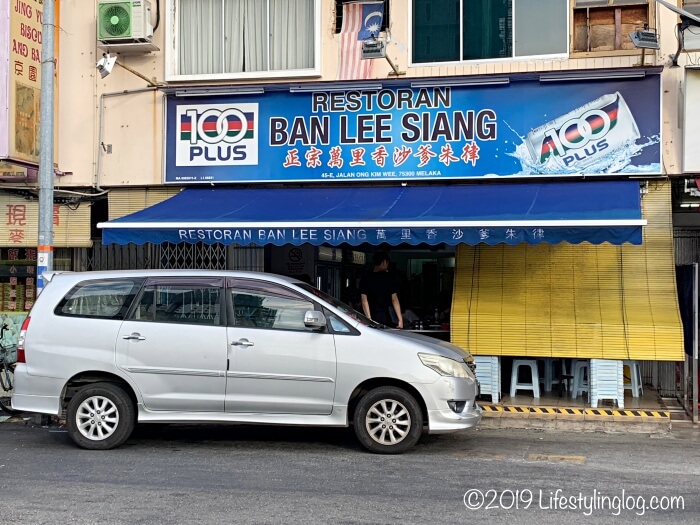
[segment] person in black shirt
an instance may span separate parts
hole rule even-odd
[[[380,251],[375,253],[373,257],[374,271],[365,275],[360,282],[361,305],[365,315],[376,322],[392,327],[403,328],[403,320],[398,295],[399,284],[388,272],[390,258],[386,252]],[[397,322],[393,322],[391,310],[395,313]]]

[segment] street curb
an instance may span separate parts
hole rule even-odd
[[[661,410],[596,409],[575,407],[552,407],[481,405],[483,416],[479,427],[484,428],[505,428],[574,431],[592,431],[636,433],[666,433],[670,432],[672,425],[669,411]]]
[[[603,417],[625,417],[638,418],[636,417],[670,420],[670,412],[665,410],[632,409],[610,409],[567,407],[554,407],[532,406],[510,405],[505,406],[492,404],[490,405],[480,405],[485,414],[498,413],[532,414],[555,415],[590,416]]]

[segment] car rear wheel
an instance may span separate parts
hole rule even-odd
[[[68,404],[67,419],[68,433],[72,440],[79,446],[86,449],[103,450],[114,448],[125,442],[133,431],[135,420],[135,415],[133,402],[124,390],[119,386],[109,383],[97,383],[80,389]]]
[[[420,407],[414,397],[403,389],[388,386],[376,388],[367,393],[360,401],[354,413],[354,426],[355,432],[361,444],[371,452],[387,454],[396,454],[404,452],[414,446],[421,436],[423,427],[423,417]]]

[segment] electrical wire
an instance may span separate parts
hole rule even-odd
[[[156,20],[153,29],[154,32],[158,29],[160,21],[160,9],[159,0],[155,0],[156,6]]]
[[[104,190],[100,192],[96,193],[86,193],[78,192],[70,190],[66,190],[58,188],[54,188],[54,192],[58,192],[86,197],[96,197],[101,196],[107,194],[111,190]]]

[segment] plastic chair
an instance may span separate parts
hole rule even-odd
[[[571,390],[573,386],[573,368],[572,359],[568,358],[559,358],[560,364],[558,379],[558,394],[560,398],[568,394]]]
[[[643,388],[641,374],[641,368],[638,361],[628,360],[623,360],[623,367],[628,367],[630,371],[630,377],[631,379],[629,383],[624,383],[624,390],[632,390],[632,396],[635,398],[639,397],[643,395]]]
[[[588,360],[576,360],[573,365],[573,387],[571,393],[571,398],[574,399],[584,393],[588,393],[589,389],[590,366]]]
[[[559,361],[559,358],[541,358],[537,360],[543,362],[543,376],[538,380],[543,386],[545,392],[551,392],[553,385],[559,385],[560,379],[556,372],[556,366]]]
[[[511,380],[510,393],[511,398],[515,396],[517,390],[531,390],[535,399],[540,398],[539,377],[537,363],[537,359],[517,359],[513,361]],[[520,367],[529,367],[531,371],[531,383],[519,383],[518,380],[519,371]]]

